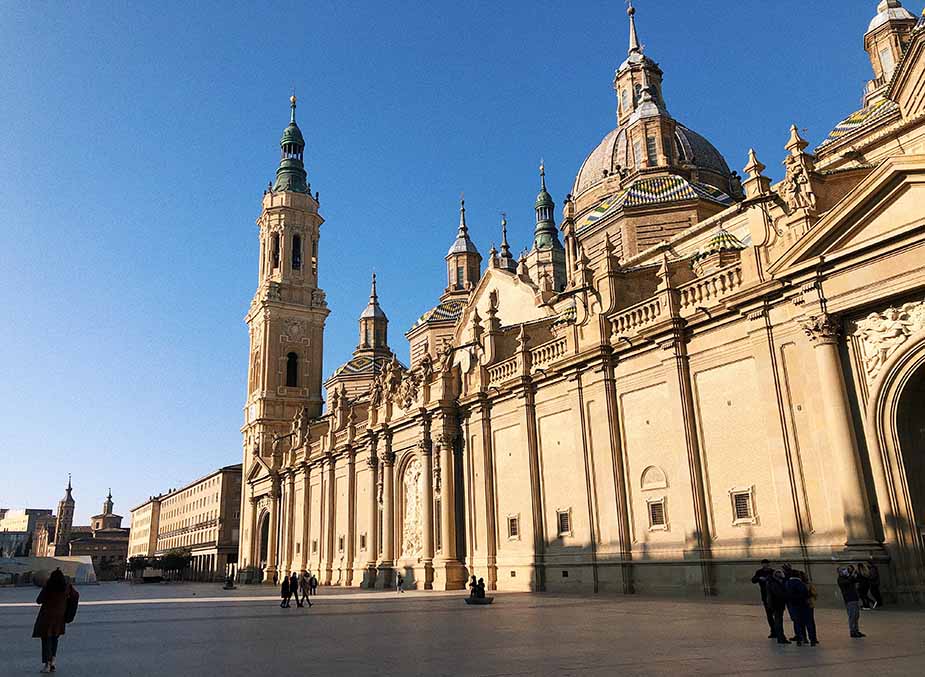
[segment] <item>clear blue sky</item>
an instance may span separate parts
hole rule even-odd
[[[287,122],[289,90],[296,88],[310,180],[321,195],[322,233],[319,270],[331,310],[325,338],[325,375],[348,358],[356,343],[356,318],[366,302],[370,270],[377,270],[393,348],[407,356],[403,333],[443,290],[443,257],[455,233],[459,193],[465,191],[471,232],[483,254],[498,237],[498,212],[506,209],[515,250],[530,242],[539,158],[546,160],[550,191],[560,205],[585,154],[614,126],[613,71],[627,53],[625,4],[616,0],[389,3],[376,2],[126,3],[92,2],[0,2],[0,288],[3,292],[0,433],[0,507],[54,507],[72,471],[80,522],[97,511],[110,485],[121,515],[150,495],[185,483],[221,465],[238,462],[248,348],[243,317],[256,285],[259,198],[277,166],[279,135]],[[772,175],[779,178],[789,124],[796,122],[815,146],[838,120],[857,108],[869,67],[861,40],[877,0],[814,2],[803,0],[638,0],[638,28],[648,53],[665,71],[664,93],[673,116],[711,139],[737,171],[753,145]],[[916,14],[923,3],[906,1]]]

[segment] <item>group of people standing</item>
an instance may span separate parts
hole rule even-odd
[[[750,580],[759,587],[770,631],[769,638],[776,639],[778,643],[815,646],[819,645],[814,612],[818,596],[815,586],[805,572],[795,569],[789,564],[782,564],[779,569],[774,569],[769,560],[762,560],[762,565]],[[879,587],[880,583],[878,567],[872,563],[868,565],[849,565],[838,569],[838,585],[847,610],[850,636],[857,638],[864,637],[859,628],[860,608],[874,609],[883,604]],[[793,624],[793,636],[788,638],[784,630],[784,613],[785,609]]]
[[[480,578],[476,579],[476,576],[473,575],[469,583],[470,598],[474,598],[481,599],[486,597],[486,591],[484,579]]]
[[[303,607],[305,602],[309,607],[313,606],[309,596],[315,596],[317,593],[318,581],[316,577],[307,570],[301,574],[294,572],[289,576],[283,576],[280,590],[281,598],[280,608],[290,608],[290,601],[294,596],[298,607]]]

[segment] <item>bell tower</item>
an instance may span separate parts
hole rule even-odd
[[[69,473],[68,479],[68,483],[64,497],[58,502],[55,528],[54,551],[53,556],[66,556],[70,554],[69,549],[75,506],[75,501],[72,495],[71,477]]]
[[[293,95],[291,101],[291,118],[280,140],[281,157],[275,180],[264,193],[261,213],[257,221],[259,232],[259,257],[257,289],[245,319],[249,332],[250,345],[246,403],[242,431],[244,439],[244,473],[248,471],[253,455],[259,453],[271,467],[281,464],[280,452],[286,450],[274,443],[274,437],[286,433],[295,414],[304,408],[310,417],[321,416],[322,357],[324,324],[328,313],[324,292],[318,287],[318,257],[320,230],[323,220],[318,211],[318,194],[312,195],[304,165],[305,141],[296,120],[296,99]]]

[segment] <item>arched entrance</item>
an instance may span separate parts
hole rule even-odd
[[[885,538],[884,545],[893,559],[891,569],[895,576],[895,589],[900,598],[912,602],[925,602],[925,415],[925,331],[908,336],[905,342],[891,347],[891,352],[874,365],[877,369],[871,385],[868,402],[866,428],[867,446]]]
[[[920,551],[925,544],[925,364],[915,370],[899,394],[899,404],[897,408],[897,431],[911,507],[910,521],[918,540]]]
[[[259,536],[258,561],[260,569],[265,569],[267,565],[269,542],[269,513],[264,513],[260,520],[260,525],[258,530]]]

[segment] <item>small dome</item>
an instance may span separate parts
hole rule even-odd
[[[701,249],[697,253],[694,258],[699,259],[704,258],[711,255],[728,251],[739,251],[745,249],[745,245],[734,235],[724,228],[720,228]]]
[[[908,10],[902,7],[900,0],[882,0],[878,5],[877,10],[878,14],[872,19],[868,27],[867,32],[868,33],[891,21],[901,20],[916,20],[915,16]]]
[[[588,156],[582,165],[575,180],[571,194],[576,197],[603,179],[618,172],[619,168],[628,168],[633,166],[632,150],[629,146],[625,128],[619,127],[610,132]],[[712,171],[724,177],[730,176],[731,172],[725,160],[718,150],[702,136],[676,122],[675,143],[674,153],[681,164],[691,164],[701,169]]]
[[[281,138],[280,145],[282,146],[288,144],[296,144],[304,147],[305,144],[304,139],[299,127],[295,122],[291,122],[285,129]]]

